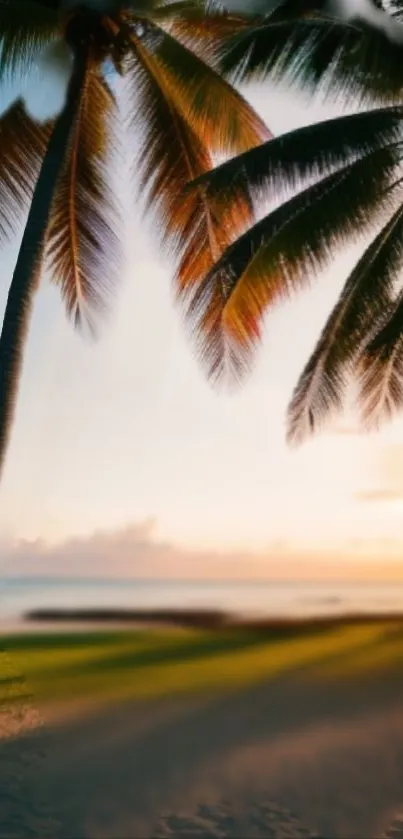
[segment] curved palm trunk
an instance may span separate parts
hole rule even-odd
[[[52,200],[67,151],[71,132],[79,104],[86,71],[86,55],[81,51],[76,56],[65,105],[57,119],[47,148],[33,196],[8,296],[0,339],[0,479],[10,437],[23,362],[24,346],[30,324],[34,295],[39,281],[45,238],[51,210]]]

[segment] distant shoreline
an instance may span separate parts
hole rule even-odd
[[[59,627],[88,626],[102,628],[108,626],[122,627],[133,626],[168,626],[212,630],[246,629],[266,631],[288,631],[292,632],[312,627],[325,629],[342,624],[390,623],[403,622],[403,612],[378,613],[362,612],[341,613],[336,615],[327,615],[268,617],[253,617],[217,610],[185,609],[62,609],[37,609],[26,612],[19,623],[22,627],[45,626]]]
[[[110,587],[88,579],[85,586],[71,580],[60,583],[49,581],[41,583],[32,579],[8,581],[0,591],[0,631],[2,636],[12,624],[17,625],[17,631],[48,631],[52,624],[59,632],[76,624],[94,627],[161,625],[202,626],[216,630],[242,622],[271,625],[275,622],[293,621],[293,625],[305,621],[352,618],[356,615],[359,620],[374,616],[377,620],[403,618],[403,587],[387,585],[350,585],[302,584],[295,582],[265,585],[261,584],[242,585],[233,582],[212,586],[209,581],[192,585],[185,581],[170,581],[168,586],[164,581],[142,581],[141,585],[130,586],[128,581],[116,581]]]

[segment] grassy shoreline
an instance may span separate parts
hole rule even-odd
[[[38,704],[54,708],[70,703],[97,706],[129,700],[146,700],[178,695],[239,691],[286,676],[294,675],[320,680],[403,678],[403,617],[387,616],[358,616],[298,621],[240,621],[218,627],[149,624],[145,625],[95,628],[90,626],[66,633],[62,631],[15,633],[1,636],[1,645],[11,658],[15,670],[14,685],[18,696],[18,678],[28,685]],[[0,674],[0,688],[10,690],[12,683]]]
[[[274,631],[278,629],[288,629],[292,632],[308,627],[324,628],[344,624],[382,623],[382,624],[403,622],[403,610],[394,612],[345,612],[331,614],[268,616],[248,616],[221,610],[172,608],[168,609],[72,609],[34,609],[22,615],[22,623],[28,628],[33,624],[38,626],[51,624],[55,626],[72,624],[91,625],[115,625],[130,626],[134,624],[149,625],[175,626],[214,630],[243,629]]]

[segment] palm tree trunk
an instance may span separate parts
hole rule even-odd
[[[45,154],[34,192],[8,296],[0,339],[0,480],[11,432],[23,363],[24,347],[30,323],[35,292],[39,283],[46,232],[50,216],[52,200],[67,151],[72,128],[79,104],[87,67],[86,54],[83,50],[76,54],[65,105],[57,119]]]

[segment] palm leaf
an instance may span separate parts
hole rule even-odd
[[[170,32],[173,36],[203,59],[214,66],[218,64],[223,50],[228,40],[236,35],[245,31],[250,24],[250,19],[245,16],[241,16],[231,13],[224,9],[207,9],[202,6],[183,10],[180,15],[174,17],[170,23]]]
[[[270,75],[275,80],[283,79],[292,84],[312,92],[322,88],[326,93],[343,101],[348,97],[356,97],[365,102],[391,103],[400,101],[403,82],[403,44],[392,41],[381,30],[362,24],[358,26],[303,13],[297,14],[294,3],[290,0],[287,4],[246,30],[229,39],[222,45],[220,65],[222,72],[232,81],[259,80]]]
[[[226,302],[220,313],[220,328],[230,332],[238,347],[240,368],[249,369],[251,353],[259,333],[262,317],[268,308],[308,281],[312,274],[323,268],[334,255],[335,248],[353,236],[361,233],[376,222],[391,204],[390,186],[400,158],[398,146],[394,145],[374,152],[362,160],[355,161],[298,194],[276,209],[245,233],[229,247],[200,285],[195,310],[196,319],[199,309],[206,310],[218,281],[224,282]]]
[[[207,200],[202,189],[185,192],[183,187],[192,179],[213,165],[209,150],[198,135],[177,109],[166,88],[156,59],[139,42],[128,66],[128,72],[132,101],[131,127],[135,130],[141,129],[140,154],[135,163],[136,176],[140,170],[140,188],[148,210],[156,220],[154,228],[158,233],[163,246],[175,262],[175,291],[185,310],[189,311],[194,292],[201,280],[220,256],[227,245],[251,223],[252,209],[246,201],[227,208],[225,215],[218,212],[215,202]],[[195,336],[196,348],[202,353],[206,339],[201,338],[211,331],[211,312],[206,310],[198,323]],[[208,358],[203,356],[213,376],[214,359],[211,353]],[[218,282],[214,293],[217,299],[224,291]],[[140,123],[137,116],[139,111],[143,115]]]
[[[134,51],[141,44],[153,60],[154,73],[159,73],[160,83],[165,87],[178,112],[189,123],[205,145],[213,152],[240,152],[257,145],[270,136],[270,132],[246,100],[195,54],[177,40],[155,24],[149,24],[144,34],[140,37],[132,30],[131,41]]]
[[[33,195],[7,299],[0,337],[0,470],[3,464],[13,420],[19,383],[22,371],[24,348],[32,312],[33,300],[40,276],[44,246],[54,193],[67,150],[71,128],[75,120],[86,69],[86,46],[81,44],[77,51],[67,92],[65,105],[56,121],[48,142]]]
[[[149,2],[146,0],[145,7],[146,5],[145,13],[151,20],[155,20],[161,22],[169,21],[178,17],[196,14],[197,17],[207,12],[206,3],[202,0],[163,0],[163,3],[158,0],[153,0]],[[141,4],[135,3],[132,9],[136,14],[141,13]]]
[[[195,9],[201,9],[205,8],[205,0],[130,0],[126,4],[122,3],[122,7],[126,7],[140,17],[144,15],[151,17],[157,17],[163,19],[167,18],[172,15],[182,14]]]
[[[59,22],[56,10],[33,0],[0,0],[0,78],[6,74],[12,74],[17,68],[24,72],[29,71],[35,58],[40,50],[59,34]]]
[[[157,21],[161,24],[167,24],[171,21],[181,16],[195,13],[200,15],[207,11],[205,0],[129,0],[125,3],[120,3],[119,15],[121,20],[126,21],[133,21],[134,17],[138,22],[145,21]]]
[[[50,131],[49,127],[40,126],[33,122],[25,112],[21,102],[17,102],[0,117],[0,239],[3,240],[16,231],[30,202],[38,175],[42,159],[45,152]]]
[[[384,317],[393,296],[395,282],[403,264],[403,204],[397,210],[371,243],[348,278],[340,297],[325,326],[316,347],[297,384],[288,411],[288,438],[290,442],[300,443],[307,435],[315,432],[332,413],[342,408],[347,375],[351,372],[352,365],[364,341]]]
[[[279,191],[299,188],[312,178],[318,179],[339,167],[361,158],[401,136],[403,125],[403,110],[399,107],[390,107],[341,117],[306,126],[282,135],[233,158],[200,177],[194,182],[195,186],[204,185],[207,195],[221,198],[222,202],[236,200],[238,195],[248,190],[255,199],[259,200]]]
[[[403,406],[403,293],[401,293],[394,305],[390,300],[389,307],[389,318],[385,314],[383,324],[376,335],[367,344],[360,357],[358,365],[359,379],[359,401],[363,422],[368,428],[377,428],[383,422],[391,419]],[[402,237],[395,247],[400,256],[400,266],[403,260],[402,249]]]
[[[114,100],[106,84],[94,68],[89,67],[82,92],[78,116],[71,139],[68,158],[54,201],[51,223],[49,227],[47,251],[54,280],[59,286],[69,315],[77,327],[87,323],[93,332],[95,328],[95,315],[103,313],[110,298],[113,287],[118,278],[119,265],[118,256],[118,240],[115,230],[116,214],[112,192],[109,185],[107,166],[109,160],[111,119],[114,108]]]

